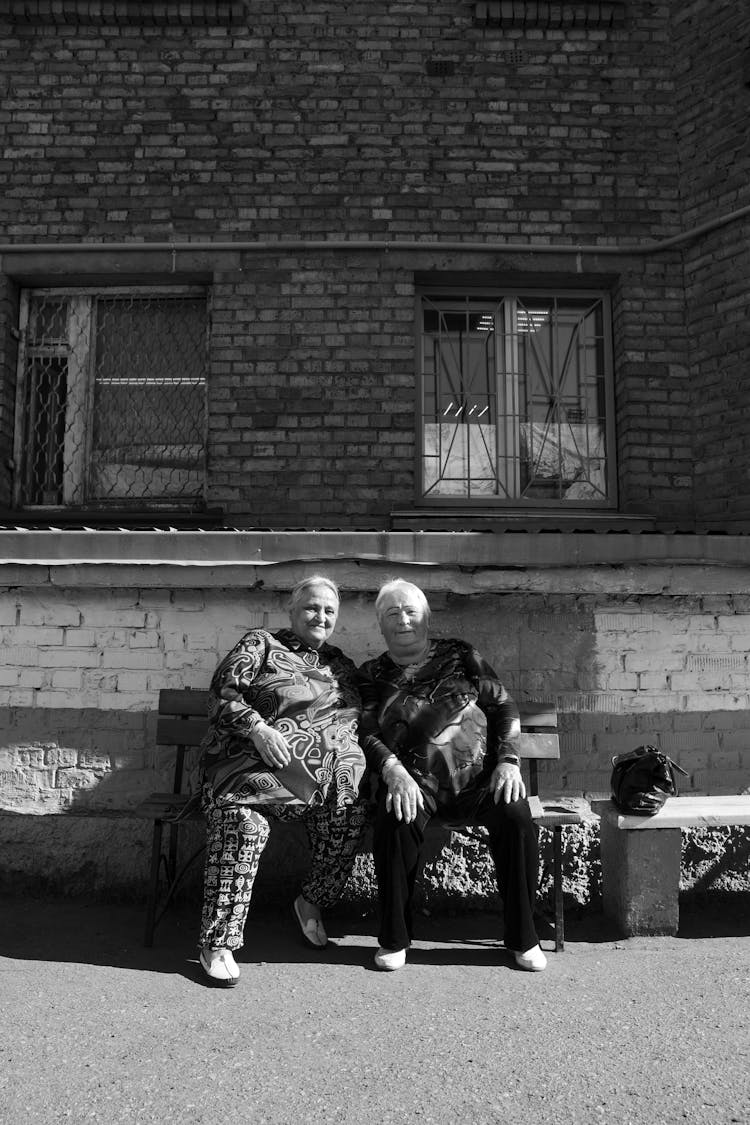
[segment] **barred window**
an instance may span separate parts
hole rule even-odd
[[[204,498],[206,471],[206,407],[207,307],[205,291],[185,289],[164,291],[41,289],[22,292],[16,427],[16,505],[21,508],[195,505]]]
[[[426,292],[420,295],[421,338],[421,476],[423,500],[437,503],[473,502],[479,505],[612,507],[615,503],[613,469],[613,405],[610,311],[607,297],[600,293],[545,293],[443,294]]]

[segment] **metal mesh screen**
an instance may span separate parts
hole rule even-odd
[[[206,302],[204,294],[94,294],[83,292],[38,292],[26,294],[22,317],[20,447],[21,470],[20,506],[108,505],[141,502],[199,501],[204,495],[206,459]]]

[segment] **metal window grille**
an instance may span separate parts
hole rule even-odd
[[[196,504],[204,498],[206,474],[206,411],[207,309],[205,292],[188,290],[153,293],[128,291],[36,290],[22,293],[16,429],[16,502],[19,507],[56,507]]]
[[[421,299],[422,498],[439,503],[460,500],[507,505],[609,507],[614,505],[611,355],[608,302],[603,294],[502,294],[490,297],[424,295]]]

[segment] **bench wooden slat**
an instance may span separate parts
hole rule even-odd
[[[199,717],[187,718],[160,715],[157,720],[156,741],[158,745],[175,746],[181,745],[190,746],[197,746],[208,728],[208,720],[205,714]]]
[[[556,730],[558,725],[558,716],[555,708],[549,704],[537,703],[525,701],[517,703],[523,727],[528,730],[550,728]]]
[[[569,797],[541,798],[533,795],[528,797],[529,806],[534,820],[543,827],[554,827],[560,825],[579,824],[596,821],[596,816],[592,811],[589,803],[585,798]]]
[[[750,824],[750,794],[745,795],[713,796],[693,795],[669,798],[655,816],[639,816],[620,813],[611,802],[608,812],[620,830],[649,830],[688,827],[705,827]]]
[[[522,759],[542,759],[555,760],[560,758],[559,738],[557,734],[533,733],[522,731],[519,743],[519,751]]]
[[[208,691],[195,689],[162,689],[159,694],[159,713],[170,715],[186,715],[205,716],[207,711]]]
[[[208,726],[206,715],[208,691],[192,690],[163,689],[160,693],[156,740],[158,745],[177,745],[194,746],[199,744]],[[546,704],[524,703],[519,706],[523,730],[521,735],[520,750],[522,758],[549,759],[559,759],[560,754],[558,737],[556,733],[557,713]]]

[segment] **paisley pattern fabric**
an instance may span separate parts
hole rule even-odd
[[[339,808],[357,800],[365,764],[357,733],[362,703],[356,685],[356,666],[337,648],[325,644],[318,650],[310,649],[288,628],[274,634],[258,628],[247,633],[218,666],[211,683],[208,708],[210,726],[202,747],[201,778],[210,785],[214,802],[223,804],[322,806],[332,785]],[[284,734],[293,756],[288,767],[268,768],[252,744],[251,735],[262,721]]]
[[[427,658],[420,664],[403,667],[395,663],[387,652],[363,665],[360,670],[360,691],[363,699],[362,740],[370,767],[378,771],[387,757],[395,753],[424,790],[432,795],[438,807],[449,807],[460,793],[485,786],[501,754],[518,752],[517,743],[520,732],[519,711],[492,669],[472,646],[458,639],[433,640]]]

